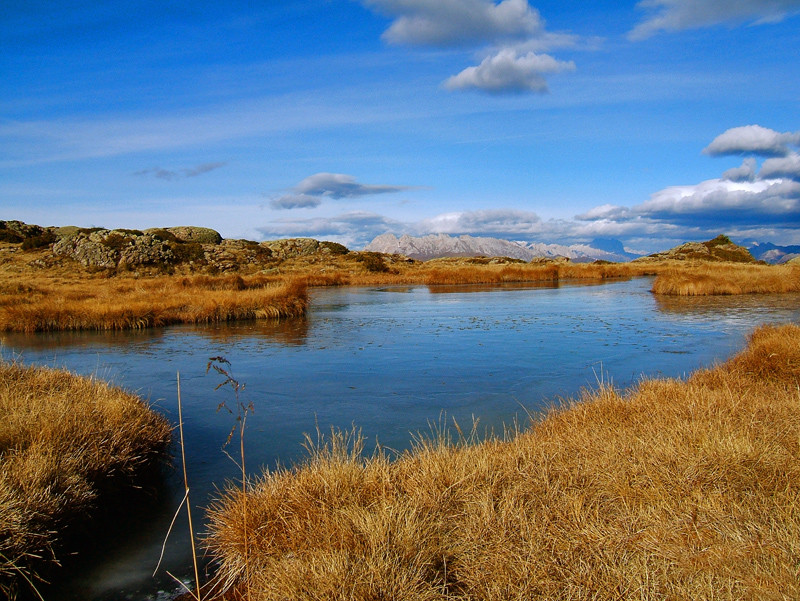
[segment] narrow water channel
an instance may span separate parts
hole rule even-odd
[[[693,298],[659,298],[649,293],[650,279],[589,285],[339,288],[314,290],[307,318],[277,322],[251,322],[205,327],[182,326],[138,332],[0,336],[2,357],[92,374],[140,394],[177,424],[176,375],[180,371],[192,500],[198,516],[224,483],[236,477],[236,467],[221,449],[235,421],[218,404],[236,405],[229,388],[214,390],[221,378],[205,371],[209,357],[223,356],[230,361],[234,377],[246,385],[239,399],[255,406],[246,426],[246,457],[252,474],[303,458],[303,434],[332,428],[359,428],[367,440],[399,451],[408,448],[412,435],[442,420],[468,427],[479,418],[479,428],[501,431],[504,423],[523,422],[548,404],[603,381],[627,388],[643,376],[679,377],[726,358],[744,346],[748,334],[758,323],[800,322],[800,295]],[[177,471],[166,472],[159,496],[103,529],[105,535],[92,542],[93,559],[70,567],[70,578],[46,597],[52,601],[129,599],[139,601],[170,598],[177,585],[165,572],[190,578],[188,530],[181,519],[170,535],[161,569],[153,576],[170,520],[183,494],[182,482]]]

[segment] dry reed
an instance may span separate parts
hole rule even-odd
[[[295,469],[265,473],[246,496],[234,486],[211,508],[208,546],[219,565],[219,580],[233,591],[246,577],[254,599],[428,600],[585,599],[800,599],[800,326],[758,328],[745,351],[721,366],[697,372],[687,380],[648,380],[624,394],[605,387],[549,414],[524,433],[474,444],[451,444],[443,437],[418,440],[414,449],[391,463],[380,451],[365,459],[359,437],[338,433],[310,447],[309,459]]]
[[[153,412],[137,397],[93,378],[80,377],[60,370],[31,367],[0,362],[0,593],[12,599],[24,581],[35,582],[57,562],[65,534],[71,524],[83,521],[103,491],[130,481],[144,469],[155,465],[170,442],[171,430],[166,420]]]
[[[398,256],[356,252],[345,255],[310,256],[287,260],[261,274],[143,276],[92,274],[76,266],[37,270],[20,263],[0,264],[0,331],[107,330],[136,329],[180,323],[210,323],[244,319],[292,317],[304,314],[307,308],[307,286],[426,284],[431,286],[473,284],[542,283],[572,280],[602,280],[658,275],[652,291],[659,294],[730,294],[800,290],[800,267],[752,265],[674,261],[618,263],[574,263],[562,261],[523,262],[501,258],[450,258],[425,261],[410,261]]]
[[[742,264],[702,264],[686,268],[671,268],[659,274],[653,284],[652,291],[657,294],[691,296],[776,293],[800,292],[800,265],[783,265],[779,266]]]
[[[163,277],[144,279],[117,278],[76,281],[37,282],[19,289],[5,290],[0,298],[0,331],[107,330],[137,329],[179,323],[210,323],[246,319],[293,317],[303,315],[307,307],[307,292],[305,283],[297,279],[275,282],[257,277],[244,279],[240,276],[196,276],[192,277]]]

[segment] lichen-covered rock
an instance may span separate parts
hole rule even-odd
[[[273,259],[272,250],[254,241],[234,239],[224,239],[219,245],[204,245],[204,258],[209,265],[218,270],[224,272],[239,269],[246,266],[261,265]]]
[[[143,265],[168,264],[174,262],[175,256],[168,243],[152,235],[132,230],[114,230],[100,229],[91,231],[81,229],[75,234],[56,241],[53,246],[53,254],[73,258],[86,267],[114,268],[126,266],[132,267]]]
[[[46,228],[58,239],[73,236],[80,232],[80,228],[77,226],[53,226]]]
[[[261,246],[270,250],[272,256],[281,260],[311,255],[320,252],[326,254],[346,254],[350,251],[344,246],[337,243],[307,238],[290,238],[270,241],[265,241],[260,243]]]
[[[175,236],[179,241],[186,242],[192,242],[202,244],[220,244],[224,238],[216,231],[210,228],[193,226],[178,226],[176,227],[164,228],[169,232]]]

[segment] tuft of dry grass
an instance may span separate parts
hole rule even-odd
[[[787,264],[778,266],[754,264],[737,264],[716,265],[701,264],[686,268],[675,267],[661,272],[653,283],[652,291],[657,294],[691,296],[800,292],[800,266]]]
[[[140,279],[125,278],[77,280],[35,281],[23,286],[7,284],[0,295],[0,330],[28,332],[62,330],[115,330],[147,328],[179,323],[210,323],[246,319],[293,317],[303,315],[307,307],[307,287],[303,281],[296,279],[275,282],[264,277],[218,276],[201,275],[192,277],[163,277]]]
[[[80,377],[61,370],[25,366],[0,362],[0,593],[11,599],[26,582],[35,583],[44,572],[57,565],[65,530],[73,523],[84,520],[103,491],[131,480],[144,469],[154,466],[165,452],[171,437],[171,428],[166,420],[152,411],[137,397],[93,378]]]
[[[420,438],[414,448],[393,462],[380,452],[364,457],[362,440],[354,434],[335,433],[310,447],[308,459],[296,468],[265,473],[245,497],[239,488],[230,488],[211,509],[208,548],[219,565],[219,580],[232,591],[247,578],[253,599],[429,600],[584,599],[798,599],[800,590],[800,326],[758,328],[745,351],[721,366],[697,372],[687,380],[647,380],[626,393],[605,387],[551,411],[527,431],[474,444],[453,443],[444,436]],[[244,562],[245,534],[249,558]]]

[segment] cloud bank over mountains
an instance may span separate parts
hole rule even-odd
[[[646,200],[635,206],[602,205],[568,219],[543,220],[536,212],[514,209],[491,209],[442,213],[414,222],[402,222],[370,212],[353,212],[330,218],[277,221],[260,231],[267,237],[285,236],[300,230],[319,236],[331,236],[353,247],[362,247],[378,235],[388,232],[418,236],[431,234],[476,235],[531,242],[579,243],[598,237],[614,237],[627,241],[630,248],[656,251],[680,241],[707,239],[722,232],[743,240],[780,241],[793,244],[800,242],[800,132],[779,132],[757,125],[730,128],[718,136],[701,152],[714,157],[743,156],[742,165],[725,170],[720,177],[693,184],[671,186],[655,192]],[[359,184],[354,176],[320,173],[304,179],[290,193],[272,202],[286,209],[316,206],[325,198],[359,197],[409,190],[401,186]]]

